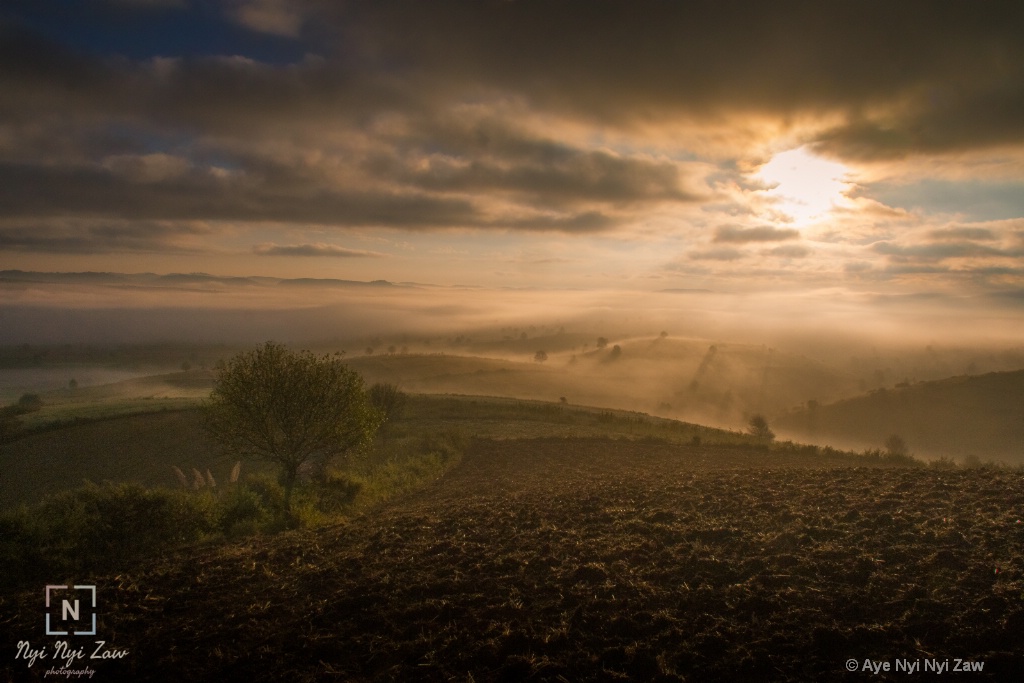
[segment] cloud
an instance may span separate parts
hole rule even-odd
[[[784,258],[804,258],[810,256],[813,252],[805,246],[799,245],[783,245],[769,250],[765,253],[769,255]]]
[[[0,251],[63,254],[94,254],[131,252],[194,253],[209,251],[204,241],[213,233],[209,227],[199,222],[167,221],[134,221],[91,219],[58,219],[31,221],[5,221],[0,224]]]
[[[926,235],[933,240],[951,241],[967,240],[974,241],[992,241],[998,239],[997,235],[991,230],[986,228],[966,227],[954,227],[931,230]]]
[[[688,254],[688,258],[692,260],[732,261],[744,258],[745,254],[739,250],[732,248],[714,248],[700,251],[693,251]]]
[[[831,254],[881,264],[1019,258],[1010,229],[969,220],[1012,219],[1024,213],[1018,170],[1024,167],[1024,5],[993,2],[983,13],[971,5],[933,2],[777,3],[663,2],[510,2],[352,3],[233,0],[213,11],[191,2],[174,12],[115,11],[111,16],[172,17],[200,22],[193,31],[146,54],[117,48],[9,9],[0,26],[0,243],[7,250],[80,253],[154,250],[231,251],[264,240],[255,253],[351,257],[341,246],[352,231],[402,230],[422,248],[429,233],[469,251],[446,265],[564,235],[630,238],[630,252],[594,239],[586,255],[597,265],[608,256],[621,276],[640,277],[670,252],[694,272],[758,280],[745,257],[776,257],[793,277],[820,277]],[[771,204],[749,174],[782,147],[802,144],[864,173],[856,195],[821,224],[797,232],[781,220],[769,226]],[[964,158],[999,166],[999,177],[928,176],[940,164],[959,169]],[[291,243],[286,235],[313,234],[324,243]],[[296,59],[275,59],[280,45],[289,45]],[[190,231],[197,224],[222,226],[207,232]]]
[[[371,251],[350,249],[331,244],[319,243],[287,245],[280,245],[272,243],[263,243],[255,246],[252,251],[258,255],[275,256],[323,256],[341,258],[378,258],[387,256],[383,253]]]
[[[456,157],[451,149],[444,154],[400,157],[393,153],[385,158],[379,157],[368,160],[364,168],[384,179],[397,180],[425,190],[451,192],[498,192],[518,195],[533,204],[556,206],[587,202],[608,203],[627,203],[663,201],[693,202],[703,197],[697,191],[688,188],[679,164],[640,158],[627,158],[602,150],[588,151],[551,143],[543,152],[517,154],[507,150],[500,157],[485,149],[462,149]],[[523,139],[521,143],[542,146],[545,141]]]
[[[957,258],[992,257],[1020,255],[971,242],[950,242],[912,245],[900,245],[889,242],[877,242],[870,247],[876,253],[888,256],[899,261],[913,260],[928,261],[938,261]]]
[[[295,38],[299,36],[304,18],[298,9],[298,3],[288,0],[234,0],[229,3],[227,11],[228,16],[247,28],[260,32]]]
[[[767,242],[781,241],[799,238],[800,232],[794,229],[781,229],[768,226],[764,226],[749,228],[744,228],[736,226],[721,226],[716,230],[713,242],[718,243],[734,243]]]

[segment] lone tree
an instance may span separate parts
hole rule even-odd
[[[548,360],[548,354],[542,350],[538,350],[534,356],[534,361],[542,363]]]
[[[774,440],[775,436],[774,432],[771,430],[765,417],[760,414],[755,414],[749,419],[747,433],[763,441],[770,442]]]
[[[208,405],[206,426],[213,439],[232,457],[262,459],[278,466],[285,491],[284,506],[289,511],[291,495],[300,469],[307,464],[323,469],[331,460],[370,443],[382,417],[368,400],[361,376],[347,367],[337,356],[317,356],[308,351],[295,353],[278,344],[267,342],[251,351],[239,353],[227,362],[218,363],[218,374]]]

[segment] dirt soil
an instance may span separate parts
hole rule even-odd
[[[1004,471],[848,467],[807,455],[782,455],[743,447],[688,447],[603,439],[543,439],[523,441],[476,441],[458,468],[428,487],[343,526],[185,552],[120,576],[81,577],[99,585],[99,635],[107,647],[129,650],[122,660],[87,661],[97,680],[480,681],[622,680],[697,681],[915,680],[936,675],[895,673],[896,662],[984,662],[984,671],[961,675],[964,680],[1012,680],[1024,662],[1024,474]],[[40,577],[40,590],[3,598],[0,629],[10,679],[43,678],[53,659],[28,666],[14,657],[17,642],[50,643],[43,635],[43,584],[59,578]],[[861,672],[864,660],[889,663],[890,673]],[[939,680],[960,679],[948,670]]]

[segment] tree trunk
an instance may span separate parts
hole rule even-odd
[[[290,515],[291,509],[291,498],[297,476],[297,468],[289,467],[283,473],[284,498],[283,503],[284,511],[286,515]]]

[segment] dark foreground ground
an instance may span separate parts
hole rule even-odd
[[[344,526],[219,548],[197,549],[156,561],[125,575],[80,578],[98,586],[98,635],[71,637],[72,646],[90,645],[71,669],[95,669],[93,680],[399,681],[590,680],[723,681],[1013,680],[1024,667],[1024,475],[1004,471],[857,468],[752,449],[671,446],[620,441],[544,439],[514,442],[477,441],[459,467],[428,488]],[[59,578],[40,577],[39,590],[3,598],[0,615],[0,663],[11,680],[44,679],[53,657],[34,664],[16,658],[19,640],[52,649],[56,638],[43,636],[43,586]],[[119,660],[89,660],[96,640],[129,653]],[[958,659],[983,664],[983,671],[955,674]],[[877,675],[864,671],[865,660],[890,669]]]

